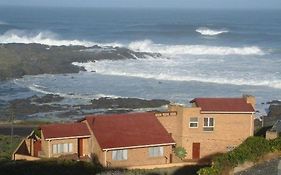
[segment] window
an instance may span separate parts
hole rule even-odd
[[[152,157],[158,157],[163,156],[164,151],[163,148],[164,147],[150,147],[149,150],[149,156]]]
[[[58,145],[56,144],[54,144],[52,148],[52,152],[53,154],[57,154],[58,150]]]
[[[189,127],[192,128],[197,128],[198,126],[198,118],[196,117],[191,117],[189,123]]]
[[[64,143],[62,144],[53,144],[52,147],[52,153],[54,154],[69,153],[73,151],[73,144],[71,143]]]
[[[128,158],[127,154],[128,156],[128,152],[125,148],[124,150],[120,150],[112,151],[112,160],[127,160]]]
[[[214,118],[208,117],[206,118],[204,118],[204,123],[203,130],[206,131],[213,131],[214,129]]]

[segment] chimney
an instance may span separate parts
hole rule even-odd
[[[250,95],[243,95],[243,99],[248,103],[252,105],[255,110],[256,104],[256,100],[254,96]]]

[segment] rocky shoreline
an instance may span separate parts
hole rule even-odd
[[[25,75],[52,74],[74,73],[78,73],[80,71],[84,71],[84,69],[80,67],[70,64],[73,62],[84,62],[101,60],[108,59],[112,60],[144,58],[148,56],[154,57],[158,57],[161,55],[155,53],[135,52],[126,48],[120,47],[106,47],[94,46],[90,47],[80,46],[51,46],[39,44],[25,44],[15,43],[13,44],[0,44],[0,81],[15,78],[20,78]]]
[[[93,110],[106,109],[101,113],[120,113],[129,112],[140,109],[145,109],[149,110],[154,109],[161,107],[170,103],[169,101],[165,100],[157,99],[147,100],[135,98],[114,98],[104,97],[97,99],[91,100],[89,104],[72,105],[60,103],[64,98],[57,95],[49,94],[42,96],[34,96],[23,99],[16,99],[9,102],[8,106],[4,107],[1,112],[0,119],[3,119],[12,114],[15,116],[15,119],[23,119],[27,117],[32,115],[36,115],[40,113],[45,113],[56,112],[57,117],[66,119],[70,116],[81,116],[94,113]]]

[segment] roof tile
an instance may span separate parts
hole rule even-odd
[[[174,141],[152,112],[147,112],[145,113],[140,113],[120,114],[108,115],[94,116],[90,116],[86,117],[86,121],[87,120],[98,142],[102,149],[116,148],[136,146],[140,146],[161,144],[174,143]]]
[[[252,105],[246,102],[246,100],[242,98],[196,98],[191,101],[191,102],[195,102],[198,107],[201,107],[201,111],[210,111],[229,112],[253,112],[255,111]]]
[[[40,127],[43,133],[45,139],[57,138],[70,137],[75,137],[90,136],[90,133],[86,124],[87,123],[68,123],[66,124],[53,124],[43,125]]]

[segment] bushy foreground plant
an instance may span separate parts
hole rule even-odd
[[[184,159],[186,157],[187,153],[184,147],[176,147],[174,150],[175,155],[181,159]]]
[[[270,152],[277,151],[281,151],[281,138],[279,138],[272,140],[266,140],[265,138],[261,137],[250,137],[247,139],[239,146],[232,151],[229,152],[216,157],[213,161],[213,165],[211,167],[207,167],[199,170],[197,173],[200,175],[219,175],[225,170],[228,168],[233,168],[240,164],[242,164],[247,161],[250,161],[255,162],[259,160],[259,158],[266,154]]]

